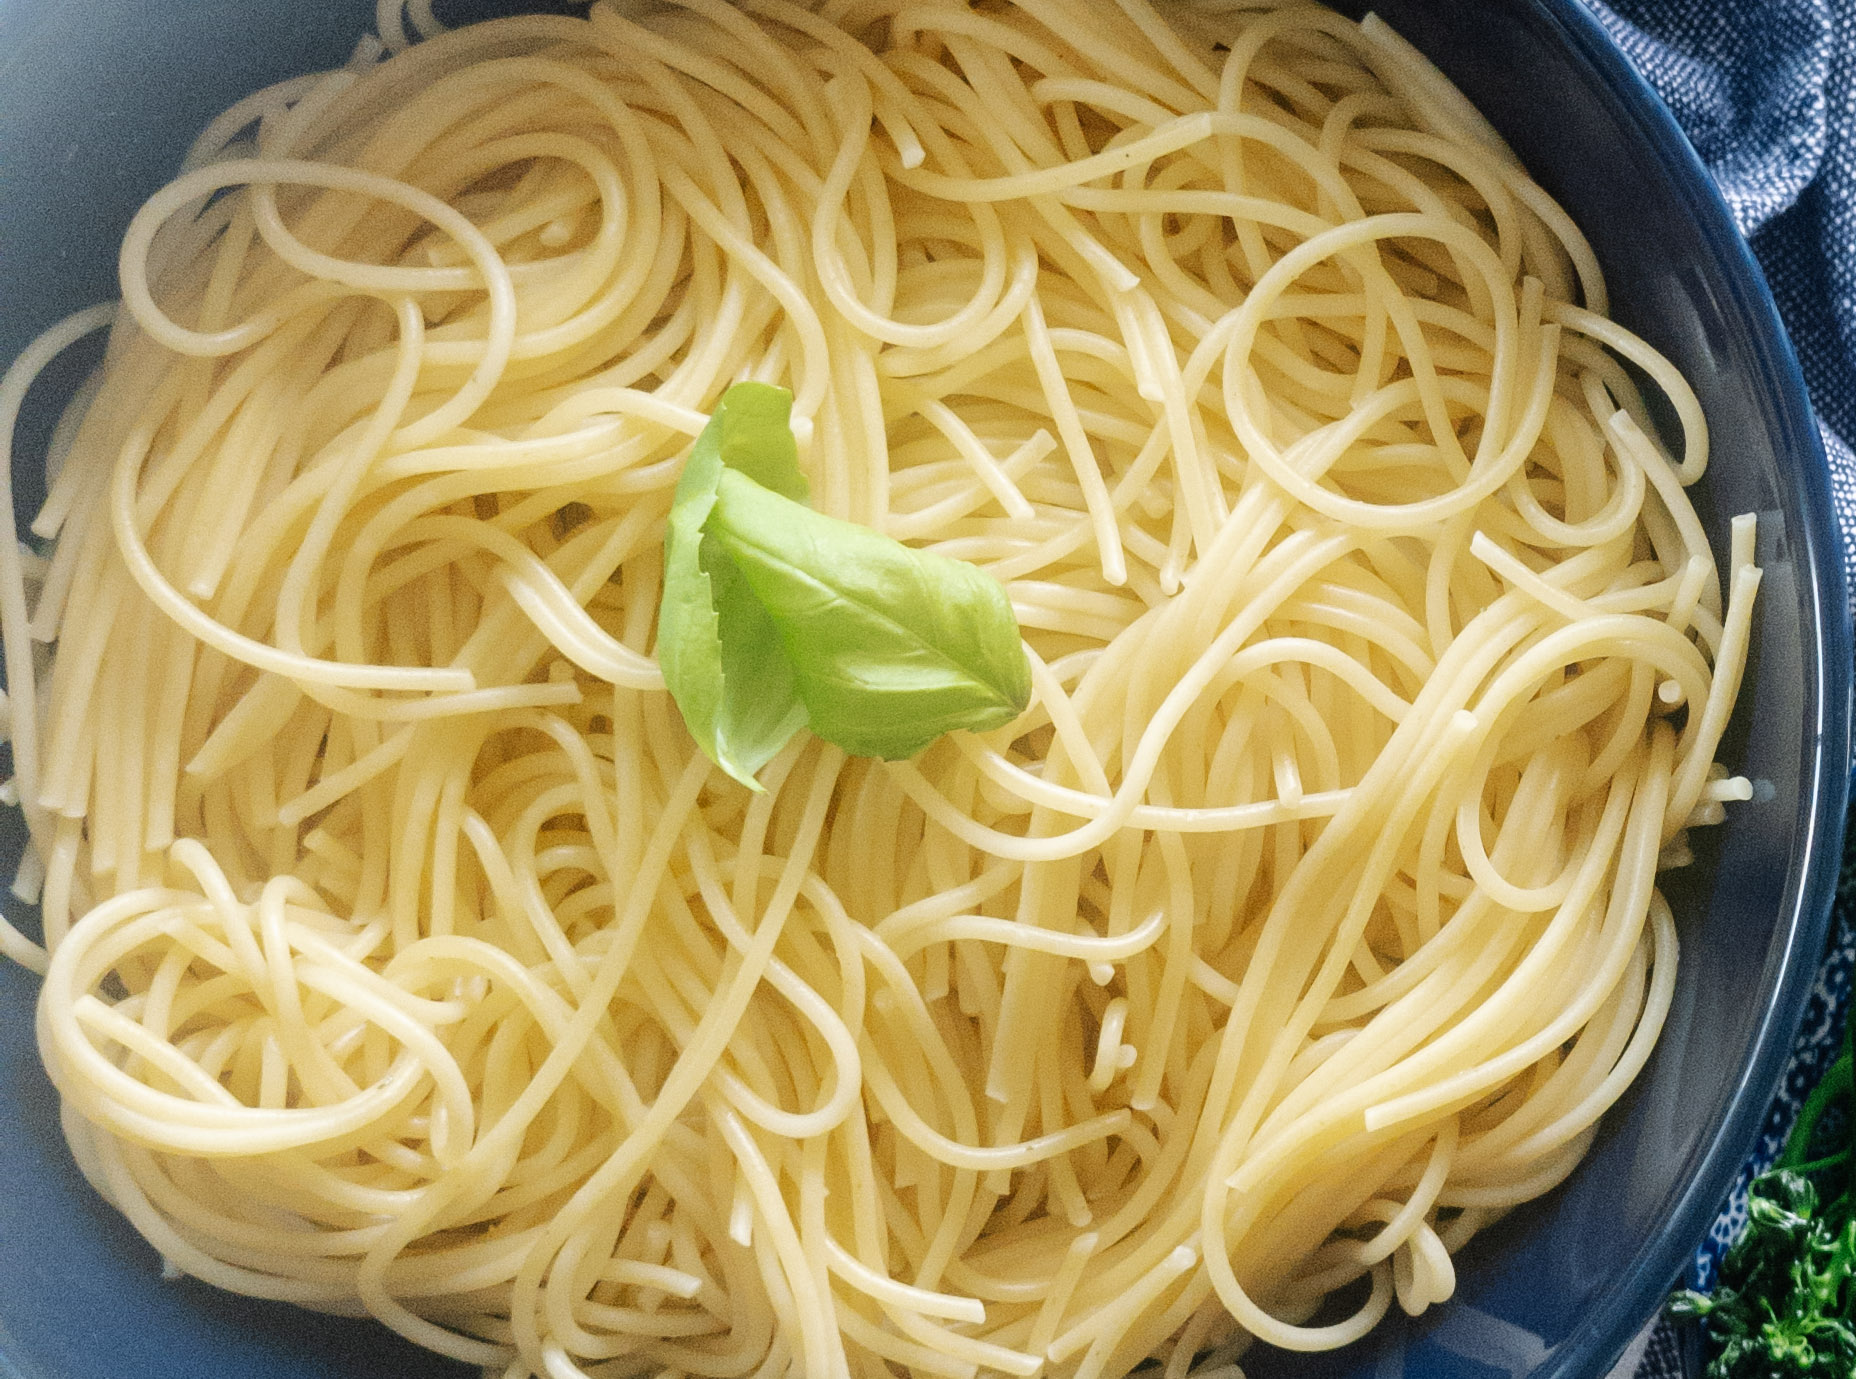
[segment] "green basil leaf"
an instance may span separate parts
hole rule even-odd
[[[704,532],[723,550],[776,625],[813,733],[855,754],[897,759],[912,755],[949,730],[998,728],[1019,715],[1030,699],[1030,673],[1008,598],[998,582],[970,564],[910,548],[867,528],[821,515],[735,471],[723,470]]]
[[[762,789],[754,775],[807,723],[807,714],[775,623],[727,557],[715,553],[709,574],[715,591],[722,655],[723,694],[719,738],[728,756],[723,768],[756,791]],[[704,554],[708,556],[714,543],[705,542]]]
[[[790,428],[790,393],[767,385],[741,384],[728,390],[693,447],[676,489],[666,534],[664,586],[660,604],[656,654],[664,679],[689,729],[703,751],[736,781],[760,791],[755,774],[805,722],[806,714],[774,626],[757,599],[702,533],[716,502],[717,485],[727,463],[738,466],[778,491],[802,498],[806,492]]]
[[[1002,586],[971,565],[909,548],[872,530],[811,511],[790,425],[791,396],[783,389],[752,383],[731,386],[694,445],[676,489],[667,532],[656,652],[667,686],[701,749],[734,779],[758,791],[755,774],[803,726],[852,753],[896,759],[913,755],[948,730],[997,728],[1018,716],[1030,699],[1029,666]]]
[[[725,393],[704,434],[715,428],[715,442],[722,465],[743,475],[766,488],[800,503],[809,497],[808,486],[798,465],[797,448],[790,421],[792,395],[788,390],[772,385],[750,382],[732,385]]]

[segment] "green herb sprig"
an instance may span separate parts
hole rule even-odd
[[[1779,1160],[1750,1185],[1748,1226],[1723,1259],[1719,1283],[1711,1297],[1685,1290],[1671,1299],[1671,1314],[1705,1319],[1714,1355],[1706,1370],[1707,1379],[1852,1379],[1856,1374],[1856,1176],[1856,1107],[1852,1107],[1852,1029],[1846,1024],[1841,1052],[1802,1107]],[[1840,1102],[1847,1110],[1841,1145],[1822,1157],[1810,1159],[1825,1113]],[[1818,1183],[1832,1196],[1821,1198]]]
[[[984,730],[1009,724],[1030,702],[1030,670],[1010,603],[1000,583],[970,564],[911,548],[869,529],[812,511],[790,424],[791,394],[769,384],[743,383],[729,387],[691,451],[674,496],[667,534],[656,653],[667,685],[696,743],[731,777],[757,791],[756,773],[802,727],[856,755],[904,759],[954,729]]]

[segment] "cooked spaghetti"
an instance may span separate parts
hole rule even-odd
[[[585,18],[521,17],[448,31],[392,5],[347,68],[283,83],[228,110],[128,230],[107,357],[55,436],[39,554],[0,543],[15,790],[33,835],[20,886],[42,896],[45,948],[8,929],[7,951],[45,971],[38,1032],[77,1161],[175,1269],[236,1291],[377,1318],[420,1343],[502,1375],[1119,1375],[1152,1358],[1169,1378],[1230,1364],[1247,1344],[1331,1348],[1452,1294],[1451,1252],[1489,1221],[1565,1178],[1654,1043],[1674,986],[1678,929],[1655,881],[1747,786],[1713,761],[1743,668],[1755,585],[1750,518],[1736,523],[1725,589],[1685,489],[1706,467],[1705,421],[1680,374],[1606,315],[1605,285],[1586,242],[1458,93],[1385,27],[1300,3],[1056,0],[600,0]],[[688,735],[653,660],[666,516],[684,457],[727,385],[783,383],[816,507],[987,571],[1007,588],[1033,668],[1032,707],[1005,729],[948,735],[907,763],[854,758],[802,732],[748,790],[717,772]],[[7,422],[43,361],[113,315],[103,308],[54,330],[0,384]],[[1642,383],[1676,419],[1665,454]]]

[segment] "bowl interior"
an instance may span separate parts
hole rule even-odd
[[[1334,1356],[1252,1355],[1251,1379],[1523,1376],[1590,1379],[1603,1373],[1682,1268],[1749,1146],[1795,1029],[1825,927],[1845,798],[1850,664],[1846,605],[1821,456],[1798,374],[1757,271],[1687,145],[1576,0],[1387,0],[1375,7],[1462,86],[1590,236],[1613,289],[1615,314],[1669,355],[1695,384],[1713,425],[1716,457],[1697,504],[1721,555],[1731,514],[1758,512],[1764,578],[1756,613],[1755,653],[1724,759],[1757,782],[1757,797],[1701,842],[1696,866],[1667,879],[1683,942],[1677,1000],[1656,1055],[1570,1182],[1484,1234],[1458,1257],[1458,1297],[1414,1322],[1396,1316],[1366,1341]],[[373,14],[368,0],[253,6],[241,0],[173,0],[157,8],[130,0],[0,0],[0,359],[65,312],[114,295],[115,244],[134,207],[169,175],[196,131],[234,99],[271,81],[342,60]],[[244,1379],[462,1376],[470,1371],[412,1348],[371,1323],[325,1318],[160,1278],[156,1255],[82,1183],[58,1135],[56,1102],[32,1050],[33,978],[0,963],[0,1321],[0,1375],[26,1379]],[[37,508],[37,460],[58,400],[87,362],[77,358],[50,374],[29,400],[15,465],[20,516]],[[0,875],[9,875],[23,838],[16,813],[0,810]]]

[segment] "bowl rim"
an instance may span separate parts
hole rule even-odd
[[[1595,1304],[1586,1321],[1531,1379],[1596,1379],[1607,1374],[1658,1310],[1717,1215],[1755,1143],[1795,1042],[1829,928],[1850,787],[1852,691],[1851,607],[1840,532],[1830,495],[1828,464],[1803,373],[1763,271],[1705,165],[1667,105],[1584,0],[1522,0],[1553,32],[1572,60],[1588,70],[1620,119],[1672,175],[1675,197],[1722,268],[1731,311],[1748,323],[1753,354],[1771,391],[1779,454],[1796,457],[1794,499],[1803,520],[1790,536],[1808,628],[1803,696],[1810,750],[1797,804],[1798,846],[1804,860],[1786,883],[1778,921],[1787,933],[1781,951],[1768,954],[1759,985],[1768,992],[1725,1113],[1665,1221]]]
[[[1841,537],[1829,491],[1828,466],[1801,368],[1765,275],[1703,162],[1662,99],[1584,0],[1513,0],[1518,11],[1532,14],[1602,94],[1616,117],[1670,175],[1675,200],[1689,215],[1710,255],[1720,264],[1729,311],[1748,325],[1752,353],[1768,390],[1778,452],[1794,460],[1785,473],[1798,480],[1793,495],[1801,521],[1792,532],[1807,663],[1802,689],[1809,754],[1796,805],[1798,866],[1786,880],[1778,920],[1785,942],[1768,955],[1757,981],[1766,995],[1724,1114],[1707,1139],[1696,1172],[1675,1196],[1673,1209],[1588,1312],[1586,1320],[1529,1379],[1602,1379],[1657,1310],[1716,1215],[1755,1142],[1799,1029],[1829,925],[1850,786],[1852,691],[1850,604]],[[0,1379],[24,1375],[0,1320]],[[0,21],[17,16],[16,8],[0,0]]]

